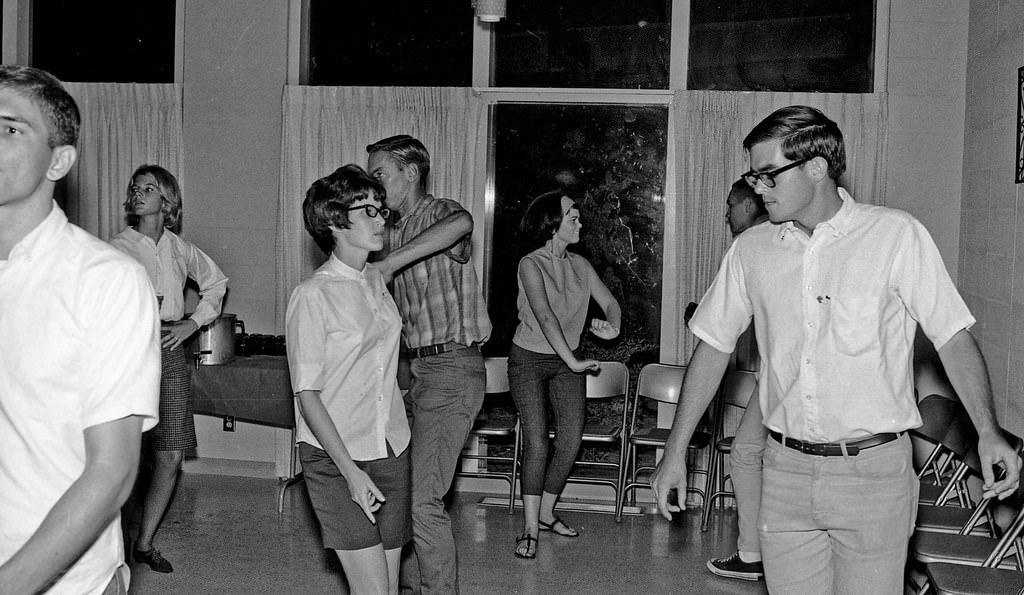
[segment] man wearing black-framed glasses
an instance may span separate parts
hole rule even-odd
[[[763,460],[763,488],[758,526],[766,580],[771,593],[902,593],[907,550],[916,515],[917,487],[907,430],[921,425],[911,382],[911,354],[917,325],[931,339],[978,432],[986,496],[1007,497],[1017,489],[1021,460],[1001,435],[995,419],[991,389],[981,352],[968,330],[975,321],[951,281],[930,235],[916,219],[900,211],[855,202],[837,182],[845,169],[845,148],[839,126],[812,107],[795,106],[779,109],[757,125],[744,140],[751,170],[743,176],[763,198],[772,224],[754,227],[738,237],[724,258],[718,274],[689,323],[699,342],[690,362],[664,457],[651,482],[661,511],[668,517],[680,507],[667,503],[670,490],[686,493],[686,445],[715,392],[739,336],[753,318],[762,365],[759,375],[759,402],[769,435]],[[996,463],[1006,471],[1003,480],[993,481]]]

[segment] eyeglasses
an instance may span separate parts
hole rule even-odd
[[[758,182],[762,183],[766,188],[774,188],[776,184],[775,178],[786,171],[801,165],[815,157],[807,157],[768,172],[755,172],[752,170],[741,175],[749,186],[756,189]]]
[[[391,209],[384,207],[378,207],[372,204],[365,204],[353,207],[350,207],[344,210],[349,212],[363,209],[369,218],[376,218],[378,214],[384,219],[389,219],[391,213]]]

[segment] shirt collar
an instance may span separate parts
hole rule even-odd
[[[13,260],[21,256],[30,260],[44,254],[48,251],[56,248],[55,238],[69,223],[65,214],[57,203],[53,200],[51,211],[42,221],[13,247],[7,260]]]
[[[833,217],[826,221],[819,223],[815,230],[818,231],[827,228],[831,231],[833,237],[840,237],[846,235],[849,231],[853,222],[853,216],[856,202],[850,194],[843,187],[837,187],[838,194],[842,202],[841,207]],[[782,241],[791,233],[795,233],[800,230],[793,221],[788,221],[780,226],[777,238]]]
[[[365,280],[365,265],[362,271],[354,269],[337,258],[332,252],[330,256],[323,266],[323,270],[329,274],[349,280]]]

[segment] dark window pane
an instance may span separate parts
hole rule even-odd
[[[340,2],[336,0],[310,0],[310,62],[308,85],[384,86],[467,86],[471,85],[473,10],[469,0],[393,0],[389,2]]]
[[[691,22],[688,61],[688,88],[692,90],[743,90],[833,92],[871,92],[873,85],[874,2],[870,0],[735,0],[728,2],[713,0],[691,0]]]
[[[548,0],[517,0],[508,3],[507,18],[496,25],[495,85],[507,87],[625,88],[646,89],[663,89],[668,87],[670,42],[669,29],[671,0],[589,0],[585,2],[552,2]]]
[[[32,0],[32,65],[46,70],[65,81],[104,82],[171,83],[174,78],[175,0],[80,2],[62,0]]]
[[[495,328],[486,347],[488,353],[507,353],[517,322],[517,261],[532,248],[517,233],[519,222],[531,198],[556,188],[576,200],[581,209],[582,232],[580,242],[571,248],[587,257],[622,307],[623,321],[621,337],[607,344],[586,334],[584,345],[592,356],[623,361],[638,353],[656,351],[659,345],[667,107],[630,106],[498,104],[495,108],[496,203],[493,224],[493,252],[489,270],[488,307]],[[600,310],[592,304],[592,314],[600,316]]]

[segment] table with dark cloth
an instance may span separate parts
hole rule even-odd
[[[192,380],[194,400],[194,413],[218,416],[233,416],[236,420],[291,429],[295,428],[294,402],[286,356],[254,355],[245,357],[237,356],[225,363],[213,365],[200,365],[192,371]]]

